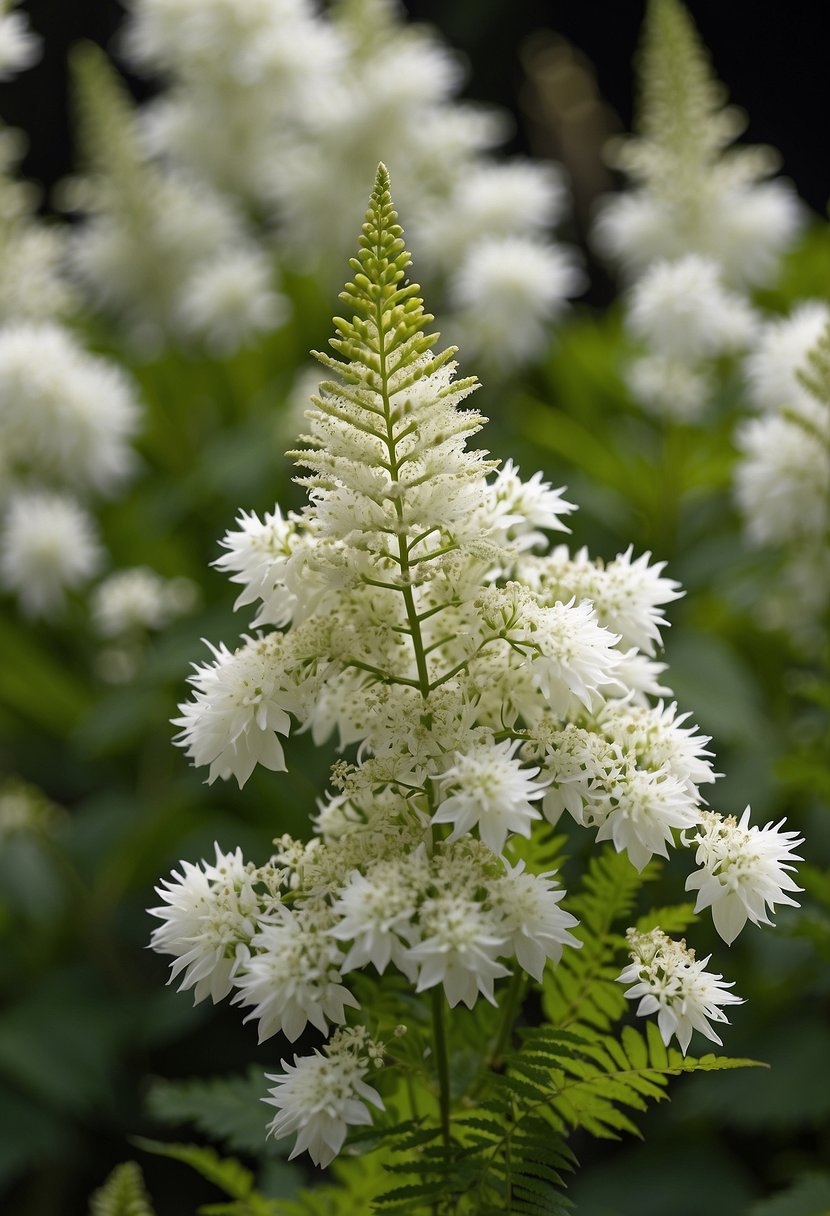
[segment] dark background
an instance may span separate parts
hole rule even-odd
[[[824,7],[806,0],[768,9],[774,16],[764,16],[754,3],[694,0],[689,7],[710,50],[719,77],[728,83],[732,98],[749,112],[748,140],[773,144],[782,154],[784,172],[794,180],[802,197],[823,215],[830,192],[830,166],[823,127],[830,109],[830,75],[827,71],[822,16]],[[404,5],[414,18],[436,24],[450,43],[465,53],[471,65],[467,96],[516,109],[523,73],[519,51],[530,34],[540,29],[560,32],[593,63],[600,92],[626,129],[630,127],[632,107],[631,61],[645,6],[639,0],[410,0]],[[75,40],[89,37],[107,47],[123,17],[123,6],[115,0],[23,0],[33,26],[47,41],[41,63],[10,83],[0,85],[0,114],[8,124],[26,129],[31,145],[23,167],[27,176],[50,186],[70,169],[72,162],[66,90],[66,49]],[[522,118],[512,150],[528,149],[527,125]]]

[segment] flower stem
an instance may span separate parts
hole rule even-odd
[[[443,988],[437,985],[432,991],[432,1008],[434,1047],[439,1086],[439,1099],[441,1126],[444,1148],[448,1153],[450,1146],[450,1085],[448,1051],[445,1022]]]
[[[511,979],[504,1002],[502,1016],[498,1034],[491,1052],[489,1064],[491,1068],[498,1065],[509,1042],[523,994],[525,976],[523,971],[517,967]]]

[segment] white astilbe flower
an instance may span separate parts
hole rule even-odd
[[[545,817],[554,824],[565,809],[581,826],[597,828],[597,840],[611,839],[617,851],[626,851],[633,864],[641,870],[655,853],[666,858],[676,830],[694,826],[700,818],[698,784],[715,780],[705,747],[708,739],[681,725],[687,716],[675,717],[676,706],[652,708],[624,702],[606,706],[591,729],[569,725],[563,730],[550,733],[537,729],[544,774],[552,781],[541,804]]]
[[[566,191],[561,175],[555,165],[537,162],[514,160],[509,162],[474,165],[453,184],[452,192],[444,210],[430,215],[430,224],[419,224],[417,216],[412,228],[419,250],[419,262],[431,270],[440,268],[447,248],[453,248],[459,258],[466,257],[478,241],[492,237],[508,237],[520,232],[542,237],[547,229],[561,218],[566,204]]]
[[[541,819],[541,813],[530,804],[544,796],[544,786],[533,782],[540,770],[523,768],[521,761],[514,757],[520,742],[505,741],[497,744],[485,743],[453,757],[454,763],[444,773],[440,782],[441,795],[438,807],[432,818],[432,823],[453,823],[453,831],[448,839],[452,841],[478,827],[480,839],[496,854],[503,851],[508,834],[516,833],[529,838],[533,821]]]
[[[729,147],[745,126],[743,116],[733,107],[723,105],[724,91],[716,80],[691,18],[679,0],[663,0],[648,7],[640,59],[642,101],[638,137],[621,140],[612,148],[613,163],[632,180],[629,190],[602,201],[593,235],[597,248],[635,278],[654,262],[697,254],[718,264],[726,282],[739,287],[762,285],[774,279],[780,260],[802,225],[802,211],[792,188],[782,180],[764,181],[777,167],[777,156],[767,148]]]
[[[263,910],[261,899],[256,889],[258,875],[254,867],[244,862],[240,849],[224,854],[215,843],[216,861],[213,865],[203,862],[197,866],[181,861],[182,872],[172,871],[172,881],[165,879],[156,891],[165,903],[147,911],[164,922],[152,932],[150,944],[155,952],[174,956],[169,983],[181,976],[179,991],[194,989],[194,1004],[210,996],[215,1004],[232,991],[232,978],[246,947],[256,933],[257,921]]]
[[[719,268],[715,262],[695,254],[690,254],[675,261],[661,261],[652,265],[638,281],[630,293],[626,321],[632,334],[646,343],[652,353],[670,359],[688,362],[739,350],[750,342],[755,329],[755,318],[748,304],[737,293],[725,290],[720,281]]]
[[[509,945],[520,966],[540,983],[547,960],[558,963],[565,945],[581,949],[582,943],[568,931],[578,923],[576,918],[558,906],[566,892],[562,889],[553,890],[555,883],[553,874],[544,873],[536,875],[525,872],[524,863],[520,862],[495,881],[492,897],[493,903],[503,914],[502,929],[509,937]]]
[[[448,891],[426,900],[420,910],[420,929],[422,939],[407,951],[407,960],[418,967],[417,993],[441,983],[451,1008],[461,1002],[472,1008],[480,993],[491,1003],[496,1004],[493,988],[495,980],[510,974],[509,970],[495,960],[506,951],[507,938],[502,919],[493,912],[487,912],[475,898],[462,893],[454,894]]]
[[[176,305],[176,323],[183,333],[202,339],[207,347],[220,355],[229,354],[283,324],[290,311],[289,301],[273,289],[272,271],[267,254],[259,249],[231,247],[213,260],[197,266],[181,292]]]
[[[734,816],[724,817],[714,812],[704,811],[696,831],[683,834],[684,843],[696,847],[696,862],[701,868],[686,879],[686,890],[697,890],[696,913],[711,906],[714,927],[726,943],[731,945],[749,919],[754,924],[772,924],[768,914],[776,904],[799,905],[787,893],[801,890],[789,875],[796,869],[792,862],[803,860],[792,851],[804,842],[796,831],[782,832],[783,819],[779,824],[768,823],[762,828],[749,824],[750,810],[747,806],[738,822]]]
[[[126,476],[132,464],[131,440],[138,427],[139,411],[134,389],[119,366],[85,351],[66,329],[54,323],[12,325],[0,332],[0,435],[5,451],[4,459],[11,469],[75,487],[102,492],[112,491]]]
[[[537,983],[579,941],[553,872],[532,872],[550,848],[546,825],[564,811],[643,867],[653,855],[667,856],[677,833],[701,824],[701,787],[715,779],[707,741],[665,696],[657,654],[666,606],[680,591],[648,553],[635,559],[630,548],[605,565],[549,544],[571,506],[539,474],[524,483],[510,464],[500,474],[485,450],[466,447],[485,420],[465,405],[476,379],[455,379],[454,349],[435,353],[418,287],[406,278],[409,262],[381,164],[329,354],[317,355],[329,375],[312,398],[295,457],[309,501],[297,514],[240,515],[216,563],[241,590],[237,606],[254,605],[265,633],[233,652],[222,646],[194,676],[195,695],[181,708],[179,744],[214,777],[235,775],[242,784],[258,761],[280,770],[290,714],[316,744],[332,739],[345,752],[331,767],[327,793],[317,801],[310,840],[282,835],[256,889],[263,901],[250,936],[236,945],[228,977],[262,1040],[281,1031],[291,1039],[360,1018],[352,985],[371,1016],[387,1017],[388,998],[421,1011],[432,993],[435,1023],[434,1049],[425,1055],[420,1013],[412,1013],[418,1041],[401,1059],[437,1061],[443,1113],[447,1106],[442,1004],[498,1003],[502,981],[513,974],[505,1031],[526,971]],[[274,1135],[299,1133],[294,1149],[328,1163],[342,1147],[349,1124],[367,1124],[364,1030],[337,1031],[328,1047],[276,1076]],[[732,997],[680,946],[657,940],[666,962],[630,972],[643,1012],[658,1011],[663,1038],[676,1032],[685,1051],[693,1025],[707,1033]],[[400,75],[385,82],[391,102],[419,84],[428,60],[418,45]],[[384,0],[364,0],[371,15]]]
[[[276,912],[273,922],[262,924],[250,943],[250,950],[237,969],[233,982],[238,991],[232,1001],[244,1007],[254,1006],[243,1021],[258,1020],[259,1043],[281,1031],[293,1043],[309,1023],[327,1034],[329,1021],[338,1024],[345,1020],[345,1006],[359,1008],[357,1000],[340,982],[342,955],[337,945],[326,932],[328,916],[307,908],[297,913],[282,907]]]
[[[712,753],[705,749],[711,738],[697,733],[697,727],[685,725],[691,713],[678,714],[676,701],[666,705],[661,701],[656,707],[633,704],[630,699],[617,699],[606,704],[597,716],[595,728],[608,740],[617,744],[642,765],[669,773],[678,779],[690,794],[697,795],[697,786],[714,782],[718,776],[711,764]]]
[[[67,592],[81,588],[96,572],[104,559],[94,520],[73,498],[57,493],[33,490],[15,493],[8,502],[0,524],[0,586],[17,597],[22,612],[29,617],[48,617],[63,610]]]
[[[371,867],[366,875],[353,871],[332,909],[340,918],[330,931],[337,940],[353,942],[341,965],[342,972],[366,966],[370,961],[381,975],[391,962],[413,980],[413,968],[405,952],[414,937],[413,923],[419,892],[413,881],[411,867],[403,859],[394,861],[382,861]]]
[[[490,500],[485,511],[491,516],[491,526],[496,530],[504,532],[506,541],[513,542],[519,550],[531,549],[538,544],[544,545],[546,539],[543,533],[547,531],[571,531],[561,518],[577,508],[563,498],[564,488],[553,489],[540,472],[535,473],[528,481],[521,481],[518,468],[509,459],[497,473],[490,487]]]
[[[642,870],[654,854],[668,858],[668,846],[674,843],[673,830],[690,827],[698,821],[700,813],[694,797],[677,777],[641,769],[627,762],[604,797],[584,812],[583,822],[587,825],[598,822],[597,841],[611,840],[618,852],[626,851],[632,863],[638,870]]]
[[[122,323],[130,343],[151,354],[170,338],[189,344],[197,337],[219,353],[228,353],[266,327],[280,323],[286,313],[281,299],[272,292],[270,258],[251,236],[246,219],[236,202],[175,157],[154,161],[144,144],[134,106],[101,52],[89,45],[76,56],[76,77],[81,134],[87,163],[83,176],[73,180],[63,197],[66,208],[81,212],[84,218],[73,226],[70,256],[71,270],[94,303]],[[199,13],[194,6],[190,15],[198,24]],[[217,141],[217,132],[208,127],[210,140]]]
[[[454,313],[451,323],[465,349],[495,366],[508,367],[523,363],[543,352],[553,322],[564,309],[569,298],[584,290],[584,277],[571,250],[519,236],[501,238],[492,237],[473,247],[449,282],[449,300]]]
[[[26,70],[39,60],[41,50],[41,38],[30,30],[27,15],[9,10],[10,5],[4,0],[0,7],[0,82],[8,80],[18,73]]]
[[[383,1111],[384,1105],[377,1091],[363,1080],[373,1063],[380,1064],[380,1048],[357,1028],[336,1031],[322,1053],[316,1050],[311,1056],[295,1057],[293,1066],[281,1060],[284,1074],[266,1074],[267,1079],[276,1082],[265,1102],[276,1107],[278,1113],[268,1125],[267,1132],[277,1140],[298,1132],[289,1160],[306,1151],[317,1166],[325,1168],[339,1153],[345,1140],[348,1126],[370,1126],[372,1119],[367,1102]]]
[[[0,324],[8,325],[50,320],[67,315],[75,303],[74,293],[63,274],[66,238],[62,230],[36,223],[26,215],[18,215],[13,223],[8,217],[0,227],[0,263],[2,267],[0,278]]]
[[[172,723],[182,728],[174,741],[186,751],[196,766],[210,765],[208,783],[234,775],[241,789],[258,763],[274,771],[285,771],[284,754],[278,735],[287,735],[290,728],[289,710],[295,703],[282,682],[280,634],[273,634],[266,638],[246,639],[244,645],[232,653],[222,644],[217,648],[208,643],[214,656],[214,663],[195,667],[195,673],[189,680],[196,690],[192,700],[180,705],[181,716]]]
[[[821,409],[813,403],[811,424],[807,424],[803,414],[795,416],[770,415],[745,421],[738,429],[736,442],[742,457],[735,469],[735,489],[738,502],[745,519],[747,534],[752,542],[759,545],[778,545],[805,538],[825,538],[830,526],[830,499],[827,488],[830,484],[830,408]]]
[[[532,629],[525,635],[533,648],[531,671],[535,682],[554,712],[565,713],[572,696],[589,710],[598,705],[601,699],[600,688],[614,682],[619,656],[614,647],[620,638],[598,624],[596,608],[586,600],[576,605],[572,600],[567,603],[557,602],[532,614]]]
[[[262,522],[255,512],[242,512],[237,520],[238,530],[228,532],[220,543],[226,552],[212,563],[218,569],[230,572],[231,581],[244,587],[233,606],[237,609],[261,600],[262,604],[252,624],[256,627],[269,624],[284,626],[290,623],[297,599],[287,588],[284,581],[287,562],[295,546],[297,536],[295,516],[290,515],[284,520],[279,508],[275,506],[273,513],[266,512]]]
[[[565,546],[558,546],[548,555],[541,558],[525,558],[518,566],[519,574],[534,586],[544,602],[573,599],[592,601],[601,626],[620,636],[619,646],[633,647],[649,656],[654,656],[657,646],[662,645],[661,630],[665,625],[663,606],[683,596],[679,583],[662,575],[666,562],[651,563],[651,554],[648,550],[635,559],[632,546],[608,563],[590,559],[587,549],[582,548],[572,558]]]
[[[710,1022],[729,1023],[721,1006],[742,1003],[742,999],[725,990],[734,985],[723,981],[722,976],[705,971],[709,958],[698,961],[683,939],[675,942],[658,928],[643,934],[629,928],[627,935],[632,962],[617,977],[619,982],[633,985],[624,994],[630,999],[639,1001],[636,1013],[641,1017],[657,1013],[658,1028],[665,1045],[675,1036],[685,1056],[694,1029],[721,1046],[722,1042]]]
[[[128,55],[136,67],[163,76],[168,87],[142,108],[142,147],[162,164],[178,165],[225,196],[233,196],[268,224],[267,238],[281,264],[292,270],[324,272],[347,254],[355,215],[360,213],[367,179],[381,156],[391,156],[399,193],[416,232],[423,270],[444,293],[444,311],[486,356],[495,350],[506,368],[539,354],[565,299],[583,286],[572,252],[552,243],[549,233],[564,211],[565,187],[558,167],[521,160],[494,163],[487,154],[511,132],[501,115],[456,99],[466,76],[460,59],[429,26],[409,24],[396,0],[358,0],[319,11],[309,0],[252,0],[243,9],[231,0],[134,0],[124,38]],[[494,300],[488,335],[479,344],[473,311]],[[477,267],[489,262],[488,281],[506,296],[481,295]],[[447,276],[446,248],[454,249],[456,269]],[[511,327],[513,342],[501,341],[503,326]]]
[[[623,369],[623,376],[631,394],[642,408],[655,416],[670,418],[683,423],[691,423],[699,420],[704,413],[714,391],[713,379],[708,368],[694,367],[680,360],[657,355],[647,355],[630,361]]]
[[[822,643],[821,617],[830,597],[830,544],[830,325],[826,303],[807,302],[787,318],[766,326],[757,349],[747,361],[746,371],[751,395],[762,414],[739,424],[734,440],[740,454],[734,473],[735,494],[744,518],[746,535],[753,545],[778,548],[779,577],[766,581],[760,611],[768,626],[785,628],[791,636],[811,648]]]
[[[814,407],[814,399],[799,378],[799,374],[807,369],[809,353],[816,347],[826,328],[830,317],[830,311],[826,302],[813,300],[802,303],[788,317],[768,322],[764,325],[745,362],[746,380],[752,400],[759,410],[777,412],[784,409],[798,411],[802,406],[809,413]]]
[[[198,597],[198,587],[190,580],[184,578],[166,579],[148,567],[137,567],[114,572],[96,587],[92,599],[93,620],[97,630],[104,637],[115,637],[141,630],[160,630],[176,617],[186,614],[194,607]]]

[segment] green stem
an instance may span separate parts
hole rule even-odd
[[[486,1087],[489,1072],[495,1069],[500,1064],[509,1040],[524,993],[525,974],[521,969],[517,969],[511,978],[502,1007],[502,1013],[498,1031],[486,1062],[486,1069],[482,1069],[469,1095],[474,1101]]]
[[[499,1031],[490,1055],[489,1067],[493,1068],[499,1064],[509,1042],[523,995],[525,975],[521,969],[517,968],[512,977],[505,998]]]
[[[439,1085],[439,1096],[440,1118],[444,1148],[448,1152],[450,1148],[450,1088],[448,1051],[444,1011],[444,997],[441,985],[432,988],[432,1013],[435,1056]]]

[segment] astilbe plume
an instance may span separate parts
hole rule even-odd
[[[764,592],[763,616],[771,627],[783,627],[810,648],[821,647],[827,637],[822,618],[830,602],[830,323],[825,303],[814,301],[801,304],[790,316],[767,323],[745,364],[749,395],[758,412],[755,416],[742,421],[735,435],[739,456],[735,469],[735,490],[750,545],[776,552],[780,565],[779,578]]]
[[[99,48],[90,45],[75,48],[73,60],[76,105],[84,162],[83,171],[64,185],[63,200],[68,210],[79,212],[70,247],[70,263],[74,276],[94,306],[119,322],[131,345],[146,353],[153,353],[168,339],[226,354],[284,320],[288,310],[287,300],[276,290],[274,273],[267,256],[248,231],[246,220],[234,201],[183,164],[154,159],[146,149],[129,95]]]
[[[690,15],[679,0],[649,0],[639,60],[640,97],[637,135],[615,141],[609,151],[611,161],[629,177],[629,189],[601,201],[593,234],[598,250],[621,265],[629,283],[626,320],[632,336],[645,350],[627,366],[626,377],[633,396],[647,411],[685,421],[698,420],[715,391],[713,359],[745,350],[753,338],[758,323],[745,295],[749,288],[770,283],[801,224],[800,206],[788,183],[780,179],[766,180],[777,166],[777,153],[766,147],[731,146],[746,122],[739,109],[725,104],[725,90],[716,79]]]
[[[341,0],[322,11],[310,0],[181,0],[132,0],[121,42],[133,70],[151,75],[162,87],[128,120],[123,112],[116,132],[112,99],[98,89],[100,121],[90,133],[103,154],[91,191],[90,219],[77,244],[77,266],[104,305],[141,312],[142,327],[155,315],[172,341],[203,335],[226,350],[287,318],[284,302],[265,295],[276,266],[328,283],[331,269],[350,253],[353,219],[363,204],[366,180],[389,149],[397,190],[421,249],[421,268],[466,351],[506,369],[537,357],[549,339],[550,325],[584,284],[574,252],[551,238],[568,205],[564,175],[556,165],[517,159],[496,161],[491,154],[510,131],[504,115],[458,98],[464,78],[463,62],[429,25],[408,23],[397,0]],[[203,212],[207,203],[254,220],[257,246],[246,260],[237,236],[199,269],[185,263],[196,239],[189,211]],[[106,123],[124,146],[141,147],[143,235],[140,260],[125,228],[129,209],[102,186],[127,182],[107,148]],[[162,292],[143,280],[155,268]],[[457,255],[449,267],[441,252],[451,245]],[[186,219],[180,232],[174,222],[183,213]]]
[[[257,763],[278,771],[285,767],[283,740],[299,724],[321,745],[334,734],[354,758],[337,760],[307,843],[283,835],[262,867],[217,847],[216,864],[183,865],[161,888],[153,947],[173,957],[173,976],[198,999],[232,997],[265,1040],[280,1031],[294,1043],[309,1025],[334,1034],[322,1053],[299,1055],[275,1077],[273,1134],[299,1133],[296,1146],[324,1165],[341,1149],[347,1126],[365,1124],[382,1099],[362,1078],[381,1055],[371,1004],[357,997],[397,972],[416,994],[431,992],[443,1126],[450,1138],[444,1007],[498,1001],[509,975],[537,980],[581,944],[555,875],[519,850],[524,840],[538,841],[564,811],[641,868],[702,823],[700,786],[715,780],[705,739],[659,696],[661,607],[678,596],[678,585],[629,549],[606,565],[548,544],[573,507],[537,475],[528,481],[467,444],[485,420],[463,404],[477,386],[474,378],[455,379],[454,349],[439,352],[409,266],[384,167],[380,165],[330,354],[317,355],[328,374],[307,411],[308,431],[295,454],[309,502],[298,514],[242,514],[217,563],[242,589],[238,605],[256,605],[256,631],[233,650],[220,646],[192,678],[194,696],[180,708],[178,744],[214,778],[235,776],[241,787]],[[663,1037],[676,1032],[685,1053],[692,1025],[708,1034],[706,1017],[724,1021],[716,978],[693,966],[699,1011],[685,1012],[689,985],[679,979],[640,1012],[660,1007]],[[629,966],[620,978],[645,985],[649,976]]]
[[[19,134],[0,125],[0,589],[13,594],[23,615],[53,619],[62,612],[68,594],[82,588],[103,564],[104,552],[91,506],[96,497],[116,495],[133,467],[132,441],[139,426],[140,409],[133,383],[116,363],[87,351],[67,323],[78,302],[64,274],[65,234],[35,217],[39,191],[16,179],[12,171],[21,151]],[[28,32],[23,16],[0,4],[0,76],[29,67],[39,54],[39,40]]]

